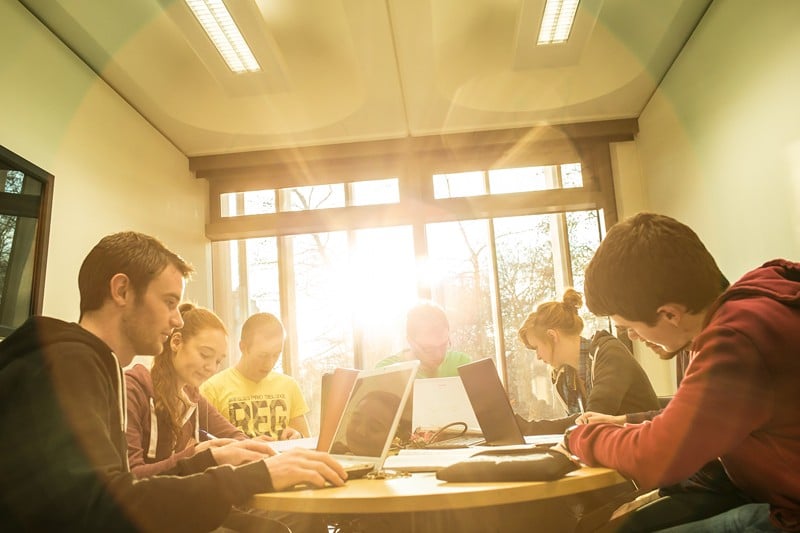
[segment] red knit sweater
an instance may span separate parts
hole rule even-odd
[[[570,450],[589,465],[603,465],[616,469],[645,488],[665,486],[685,479],[710,460],[719,457],[733,482],[755,501],[770,503],[774,525],[792,531],[800,531],[800,264],[777,260],[747,274],[720,296],[708,313],[706,326],[694,340],[692,350],[696,353],[676,394],[665,410],[650,422],[622,427],[605,424],[579,426],[570,436]]]

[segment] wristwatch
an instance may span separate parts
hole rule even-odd
[[[569,438],[573,430],[580,426],[575,424],[566,429],[563,435],[562,446],[567,452],[574,456],[574,454],[570,448],[569,443]]]

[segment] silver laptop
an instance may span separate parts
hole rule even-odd
[[[387,456],[404,408],[408,400],[419,365],[419,361],[415,360],[395,364],[375,369],[361,370],[354,383],[344,408],[328,451],[338,461],[343,465],[350,480],[381,469]]]

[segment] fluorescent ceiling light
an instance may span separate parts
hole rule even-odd
[[[549,44],[554,44],[566,42],[570,34],[577,9],[579,0],[547,0],[545,7],[537,43],[538,45]]]
[[[260,71],[260,67],[222,0],[185,0],[197,19],[200,23],[229,67],[235,73]]]

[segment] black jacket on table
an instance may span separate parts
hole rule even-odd
[[[588,395],[584,404],[585,410],[612,415],[619,415],[660,409],[659,401],[646,374],[627,348],[620,340],[605,331],[598,331],[591,340],[586,374]],[[530,435],[561,433],[573,424],[580,413],[575,413],[561,419],[528,421],[517,415],[517,422],[523,434]],[[561,398],[568,404],[567,398]],[[555,388],[561,394],[558,387]]]
[[[169,474],[136,481],[128,469],[126,445],[123,377],[116,357],[105,343],[78,325],[50,318],[37,317],[30,319],[0,344],[0,511],[0,528],[11,531],[206,531],[218,527],[229,513],[231,505],[245,502],[251,494],[273,490],[268,470],[262,460],[240,467],[216,466],[209,450],[179,462]]]

